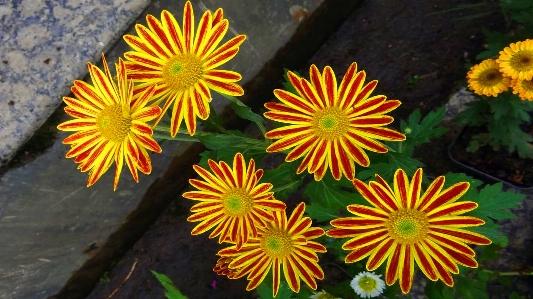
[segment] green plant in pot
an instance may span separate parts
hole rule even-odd
[[[533,142],[531,120],[533,108],[533,40],[528,39],[511,44],[500,51],[497,59],[488,58],[473,66],[467,74],[468,86],[475,94],[479,95],[479,100],[469,103],[469,108],[455,116],[458,123],[467,127],[459,138],[455,143],[463,143],[467,153],[476,153],[479,155],[467,157],[459,155],[461,160],[469,160],[465,163],[490,176],[506,181],[519,187],[526,187],[533,186],[533,173],[529,176],[527,170],[519,169],[528,161],[533,161]],[[454,149],[452,154],[457,154],[458,150]],[[508,159],[514,158],[516,162]]]

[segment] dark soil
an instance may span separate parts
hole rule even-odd
[[[487,10],[448,10],[471,1],[429,0],[403,1],[393,0],[372,1],[363,2],[310,60],[296,68],[307,76],[309,64],[314,63],[321,67],[329,65],[335,70],[339,81],[350,62],[357,61],[359,69],[366,70],[367,80],[378,79],[379,83],[376,92],[403,101],[402,106],[393,113],[397,120],[406,118],[409,113],[418,107],[424,113],[442,106],[466,74],[465,61],[480,52],[483,39],[481,28],[496,29],[503,26],[503,19],[499,12],[480,18],[458,20]],[[186,221],[191,202],[179,196],[143,236],[121,259],[117,260],[112,270],[103,275],[100,283],[86,299],[103,299],[120,287],[112,299],[164,298],[163,289],[149,271],[153,270],[168,275],[183,293],[191,298],[251,298],[256,294],[245,291],[247,281],[243,279],[232,281],[216,275],[212,270],[217,258],[214,254],[222,247],[214,240],[208,240],[207,235],[191,236],[190,232],[194,225]],[[426,164],[429,174],[438,175],[451,171],[458,171],[447,158],[446,149],[454,136],[450,133],[426,146],[421,147],[415,155]],[[326,274],[343,280],[343,274],[333,267],[324,267]],[[136,260],[136,267],[127,281],[123,283]]]
[[[467,152],[467,148],[472,137],[477,134],[486,132],[482,127],[466,127],[458,137],[453,145],[450,149],[450,154],[452,158],[464,165],[466,170],[477,175],[483,176],[489,179],[498,179],[518,188],[526,188],[533,187],[533,159],[528,159],[520,158],[516,152],[510,154],[505,148],[495,151],[491,146],[483,146],[479,148],[474,152]]]

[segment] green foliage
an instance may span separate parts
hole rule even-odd
[[[165,296],[169,299],[188,299],[188,297],[187,297],[180,292],[170,279],[166,275],[157,273],[157,272],[152,270],[151,272],[152,272],[157,279],[163,286],[165,289]]]
[[[321,181],[312,181],[305,187],[304,196],[308,198],[310,203],[307,207],[306,210],[310,217],[319,221],[328,221],[340,216],[340,211],[344,211],[349,204],[362,204],[367,203],[360,194],[356,192],[352,184],[348,180],[343,177],[341,180],[337,181],[327,174]]]
[[[508,241],[506,235],[498,230],[500,226],[494,220],[500,220],[511,219],[515,217],[510,210],[517,207],[520,202],[526,197],[524,195],[502,190],[502,183],[485,186],[482,190],[478,192],[477,188],[480,184],[480,181],[470,178],[463,174],[449,173],[445,175],[445,188],[457,182],[467,181],[471,184],[469,189],[465,195],[460,199],[477,202],[478,206],[475,210],[468,213],[468,215],[483,219],[486,223],[482,226],[469,228],[469,230],[482,234],[492,240],[495,245],[505,246]]]
[[[521,158],[533,158],[533,137],[528,133],[523,131],[521,127],[525,124],[530,122],[531,118],[530,114],[533,110],[533,103],[528,101],[523,101],[516,95],[507,92],[502,94],[495,98],[491,98],[483,97],[478,101],[470,103],[469,108],[457,115],[456,120],[460,125],[481,126],[485,126],[488,132],[475,134],[470,141],[467,151],[474,152],[480,147],[487,145],[491,146],[495,151],[505,147],[509,153],[517,152]]]
[[[272,281],[272,278],[268,279],[270,277],[268,277],[257,287],[257,291],[260,299],[289,299],[293,298],[293,294],[294,294],[285,281],[281,280],[280,283],[279,289],[277,294],[276,297],[271,296],[273,292],[272,288],[271,283],[266,283]]]
[[[230,100],[232,108],[238,116],[244,119],[254,122],[258,126],[264,136],[265,132],[266,134],[266,130],[264,126],[264,118],[259,115],[255,113],[246,105],[242,102],[236,98],[230,95],[222,94],[226,99]]]
[[[357,173],[357,178],[361,180],[367,180],[373,178],[375,174],[378,174],[388,181],[391,181],[396,170],[400,168],[404,170],[409,175],[413,175],[417,168],[425,165],[412,157],[415,148],[420,145],[429,142],[431,138],[438,137],[445,133],[448,129],[438,125],[446,113],[444,107],[432,112],[422,118],[421,112],[418,109],[409,115],[407,121],[401,120],[400,125],[401,130],[406,136],[406,140],[402,142],[388,142],[384,143],[389,147],[389,152],[385,154],[368,153],[371,162],[369,167]]]
[[[423,118],[419,109],[417,109],[409,115],[407,123],[403,119],[400,123],[401,131],[405,133],[407,139],[401,144],[404,147],[403,152],[408,152],[411,156],[415,147],[429,142],[431,137],[432,138],[440,136],[448,131],[448,129],[439,125],[440,122],[445,114],[445,108],[442,107],[435,111],[432,111]]]
[[[284,162],[274,168],[265,170],[262,181],[267,182],[275,182],[273,189],[276,199],[281,200],[287,199],[288,196],[298,189],[302,182],[301,178],[297,177],[296,171],[298,164],[296,163],[288,163]]]

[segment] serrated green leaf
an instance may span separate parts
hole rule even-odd
[[[298,164],[296,163],[287,163],[283,162],[277,168],[265,170],[262,179],[263,182],[268,182],[273,183],[273,191],[275,194],[276,199],[281,200],[285,199],[297,189],[302,184],[302,179],[297,176],[296,172]]]
[[[507,246],[508,242],[508,239],[506,235],[502,232],[498,230],[500,226],[495,223],[491,220],[488,220],[483,226],[473,227],[469,227],[468,230],[483,235],[491,240],[493,244],[503,247]]]
[[[152,272],[158,281],[162,284],[165,289],[165,294],[168,299],[188,299],[188,297],[187,297],[180,292],[171,280],[171,279],[166,276],[166,275],[158,273],[157,272],[152,270],[151,272]]]
[[[413,148],[421,144],[429,142],[430,138],[436,137],[441,135],[448,131],[448,129],[443,127],[438,127],[438,125],[444,116],[446,108],[442,107],[436,111],[432,111],[422,119],[419,109],[417,109],[409,115],[407,124],[405,121],[401,121],[401,131],[405,133],[406,137],[405,143],[407,147],[411,147]]]
[[[342,182],[335,181],[332,177],[326,176],[320,181],[312,181],[305,187],[304,195],[309,198],[311,203],[318,203],[322,205],[326,208],[330,209],[330,213],[335,214],[335,211],[339,209],[345,209],[347,205],[357,203],[364,204],[365,200],[359,195],[351,185],[350,190],[351,192],[343,191],[341,186]]]
[[[478,208],[468,214],[480,218],[486,221],[493,219],[498,220],[510,219],[515,218],[515,215],[509,210],[517,207],[520,202],[525,198],[525,195],[512,192],[502,192],[502,183],[499,183],[487,186],[481,190],[478,196],[474,201],[478,204]]]

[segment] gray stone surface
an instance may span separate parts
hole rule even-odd
[[[0,112],[0,166],[9,160],[16,151],[42,124],[59,105],[62,96],[68,94],[73,80],[82,77],[87,73],[86,62],[98,60],[102,52],[107,50],[114,41],[125,31],[127,27],[143,10],[149,4],[148,0],[0,0]]]
[[[51,149],[31,163],[20,168],[9,170],[0,180],[0,298],[43,298],[56,293],[66,282],[72,273],[90,257],[83,252],[93,243],[102,244],[125,220],[127,216],[138,204],[147,189],[165,170],[170,161],[186,149],[187,143],[164,143],[162,154],[151,155],[154,169],[150,176],[141,176],[139,185],[134,183],[125,168],[117,192],[112,192],[112,172],[108,172],[91,188],[85,188],[87,174],[78,171],[72,159],[65,160],[64,156],[68,148],[60,142],[67,134],[62,133]],[[243,79],[240,83],[244,84],[258,72],[293,35],[299,23],[305,16],[305,9],[311,14],[324,0],[279,0],[271,1],[206,0],[193,2],[197,21],[202,10],[224,7],[225,17],[231,21],[226,40],[242,32],[249,35],[236,58],[223,67],[241,72]],[[0,143],[6,149],[5,142],[12,144],[14,136],[23,134],[18,124],[45,119],[44,113],[37,117],[37,106],[51,110],[58,104],[44,104],[43,98],[57,100],[66,93],[72,79],[86,70],[86,61],[92,59],[99,51],[93,54],[77,52],[71,47],[79,41],[74,40],[68,41],[50,42],[53,51],[38,51],[47,47],[34,46],[32,52],[12,52],[19,58],[1,66],[0,75],[11,83],[3,83],[2,88],[15,88],[10,85],[19,84],[17,90],[28,93],[17,97],[36,98],[29,90],[43,90],[41,85],[30,85],[31,80],[21,75],[7,75],[16,62],[36,72],[34,82],[45,82],[49,88],[39,99],[39,105],[28,101],[34,110],[31,114],[28,107],[16,111],[18,102],[11,106],[10,121],[2,115],[0,126],[7,133],[0,133]],[[79,1],[78,9],[66,14],[72,19],[78,16],[90,27],[99,19],[99,10],[109,11],[109,1],[101,1],[94,10],[85,11],[80,7],[87,2]],[[153,2],[148,11],[158,17],[162,9],[169,9],[180,21],[184,1],[164,0]],[[128,47],[121,41],[107,57],[112,64]],[[66,62],[65,52],[75,57],[68,60],[71,69],[62,71],[58,60]],[[11,99],[5,97],[11,90],[1,90],[0,107]],[[215,106],[220,109],[228,103],[220,97],[214,97]],[[90,43],[79,42],[89,50],[99,41],[92,35]],[[46,4],[38,18],[42,17],[54,10]],[[0,20],[4,23],[12,17],[8,12]],[[58,35],[77,36],[73,31],[66,31]],[[50,64],[39,65],[47,58],[49,53]],[[20,9],[20,4],[9,6],[15,10]],[[121,30],[117,29],[110,36],[121,34]],[[70,72],[70,78],[66,78],[61,72]],[[104,43],[100,50],[111,46]],[[113,1],[127,5],[128,1]],[[10,31],[19,32],[15,25]],[[58,53],[54,47],[63,46]],[[43,78],[54,78],[54,83]],[[54,32],[51,26],[46,32]],[[17,78],[28,81],[17,82]]]

